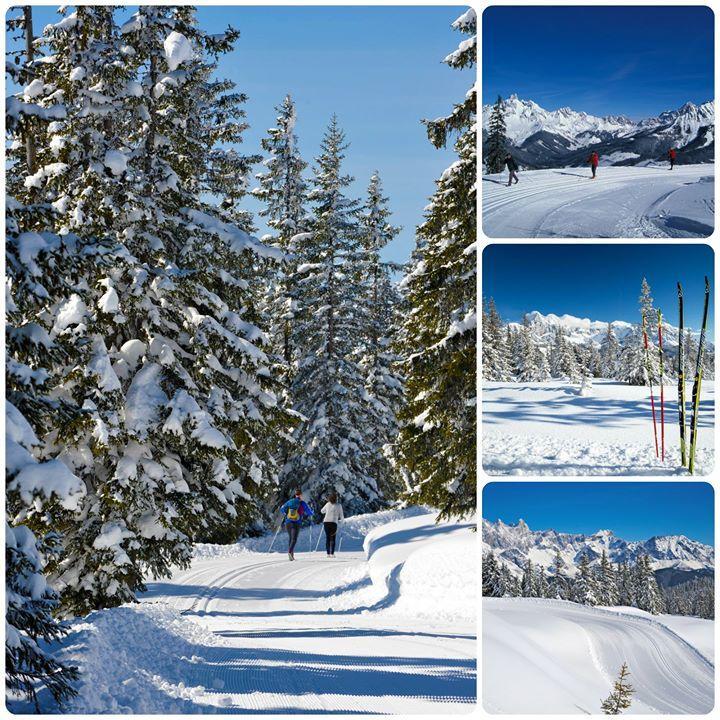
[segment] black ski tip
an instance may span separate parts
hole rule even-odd
[[[677,285],[678,295],[681,296],[682,296],[682,289],[681,284],[678,280]]]
[[[709,294],[710,288],[709,280],[707,276],[705,276],[705,292]]]

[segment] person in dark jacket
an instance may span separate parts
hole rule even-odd
[[[590,163],[592,170],[592,179],[596,179],[596,172],[599,162],[599,157],[597,152],[593,151],[588,158],[586,162]]]
[[[289,544],[288,549],[288,554],[289,560],[294,561],[294,550],[297,542],[300,529],[304,519],[308,518],[314,514],[309,505],[303,500],[301,489],[296,489],[294,497],[281,506],[280,510],[284,515],[283,523],[288,533]]]
[[[505,163],[509,171],[509,175],[508,186],[512,184],[513,179],[515,180],[515,184],[519,182],[516,172],[519,168],[517,163],[510,153],[508,152],[505,157]]]
[[[672,147],[668,152],[668,156],[670,163],[670,169],[672,170],[674,167],[674,165],[676,157],[676,150]]]

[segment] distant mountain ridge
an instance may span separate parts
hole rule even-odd
[[[552,344],[557,327],[562,327],[566,340],[573,344],[583,344],[590,342],[598,348],[607,331],[608,322],[580,318],[566,314],[560,316],[550,313],[546,315],[538,311],[533,311],[526,314],[530,325],[531,336],[534,342],[542,347],[548,347]],[[677,348],[679,331],[677,327],[663,321],[663,344],[665,349],[670,352]],[[620,342],[638,326],[625,321],[618,320],[612,322],[615,335]],[[699,331],[690,329],[692,337],[697,341],[700,335]],[[508,325],[514,329],[522,329],[522,323],[512,323]],[[714,344],[707,342],[708,348],[712,349]],[[655,336],[655,329],[650,335]]]
[[[492,550],[498,559],[502,560],[515,575],[520,574],[528,558],[535,564],[543,565],[546,569],[550,567],[558,550],[566,565],[565,573],[573,576],[583,555],[587,556],[591,565],[597,563],[604,549],[612,563],[633,562],[641,555],[648,555],[655,571],[683,573],[708,573],[714,571],[714,548],[681,535],[654,536],[645,541],[627,541],[618,537],[611,530],[599,530],[591,535],[558,532],[554,530],[532,531],[522,519],[512,526],[500,520],[493,522],[482,519],[482,537],[483,553]]]
[[[665,161],[670,147],[678,149],[678,163],[708,163],[714,160],[714,102],[710,101],[697,105],[689,102],[677,109],[664,112],[657,116],[636,122],[623,115],[599,117],[565,107],[552,111],[546,110],[531,100],[524,100],[513,94],[504,101],[506,132],[514,155],[522,165],[532,168],[561,167],[582,165],[591,150],[597,150],[604,165],[647,165],[659,160]],[[485,138],[493,105],[483,105],[483,138]]]

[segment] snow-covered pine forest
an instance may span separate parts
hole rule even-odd
[[[347,160],[352,151],[338,118],[332,116],[315,159],[302,156],[291,95],[278,99],[277,123],[268,131],[259,156],[239,150],[247,123],[243,89],[215,75],[218,62],[240,40],[236,28],[215,36],[202,31],[190,6],[143,6],[121,26],[111,5],[62,8],[60,21],[34,33],[31,6],[10,10],[7,31],[22,40],[22,50],[8,57],[7,72],[17,91],[7,99],[8,158],[6,219],[7,311],[7,632],[6,661],[9,691],[32,700],[42,683],[59,702],[72,695],[77,669],[59,663],[45,651],[45,642],[63,636],[65,620],[133,600],[149,580],[169,576],[171,567],[188,567],[195,542],[227,542],[266,531],[272,513],[292,488],[301,486],[311,503],[335,488],[352,515],[401,503],[426,503],[446,518],[472,515],[475,505],[475,271],[476,95],[473,89],[445,117],[426,122],[429,139],[437,148],[453,142],[458,159],[443,173],[418,228],[416,249],[398,284],[396,267],[382,260],[382,249],[397,233],[379,172],[369,178],[366,197],[348,195]],[[452,69],[474,66],[476,14],[469,9],[453,26],[467,38],[444,60]],[[262,214],[272,233],[260,239],[243,199],[250,192],[263,203]]]
[[[506,382],[540,382],[552,379],[564,379],[571,383],[586,383],[594,377],[620,381],[632,385],[659,384],[660,375],[657,324],[658,313],[654,305],[649,284],[643,277],[639,298],[639,310],[640,320],[636,323],[608,323],[600,341],[589,337],[577,342],[569,338],[567,330],[560,321],[552,328],[552,337],[536,332],[533,323],[536,313],[525,314],[521,324],[503,322],[492,298],[483,301],[482,327],[482,375],[484,380]],[[677,380],[678,362],[678,330],[667,322],[667,315],[663,315],[663,377],[666,381]],[[686,328],[683,337],[686,375],[694,373],[697,363],[698,333]],[[703,376],[708,379],[714,379],[714,347],[707,344],[702,358]],[[646,354],[642,329],[643,316],[647,324],[648,350]]]
[[[674,615],[685,615],[709,619],[714,619],[714,581],[712,577],[701,577],[670,587],[661,587],[655,578],[651,560],[647,555],[641,556],[634,562],[611,563],[604,549],[598,562],[591,565],[586,554],[581,557],[575,577],[569,574],[565,562],[558,551],[552,565],[548,568],[527,558],[521,578],[513,575],[505,563],[497,558],[492,550],[483,555],[483,595],[491,597],[527,597],[566,600],[585,605],[618,606],[634,607],[652,614],[666,613]]]

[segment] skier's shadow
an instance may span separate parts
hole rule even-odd
[[[556,174],[567,175],[568,175],[585,179],[589,179],[591,176],[587,175],[583,175],[575,173],[556,171]]]
[[[506,185],[507,187],[507,182],[492,179],[484,177],[483,176],[483,181],[489,182],[501,185]]]

